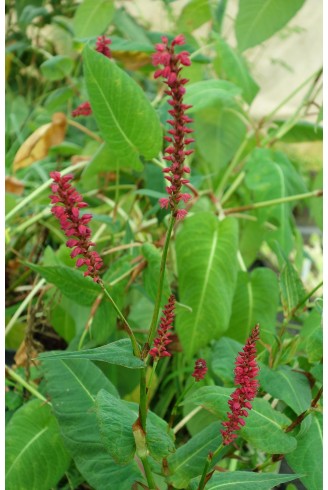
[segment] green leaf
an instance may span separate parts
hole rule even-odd
[[[280,141],[288,143],[293,143],[315,141],[323,141],[323,128],[315,124],[309,122],[305,122],[301,121],[293,126],[291,129],[280,138]],[[282,126],[285,122],[284,120],[274,121],[274,122],[278,127]],[[275,130],[271,132],[274,134]]]
[[[215,473],[206,485],[206,490],[242,490],[266,490],[270,490],[280,484],[286,482],[296,479],[299,475],[266,473],[256,473],[248,471],[233,471],[235,472]],[[191,483],[190,490],[197,490],[199,483],[198,479],[197,481]]]
[[[152,300],[155,301],[157,294],[158,284],[160,271],[161,257],[161,253],[154,245],[149,243],[145,243],[142,247],[142,253],[145,258],[147,262],[147,267],[144,269],[143,274],[144,287],[147,293]],[[171,293],[170,289],[166,275],[165,274],[162,296],[161,305],[166,304],[169,297]]]
[[[177,32],[190,33],[211,19],[211,11],[210,6],[208,0],[191,0],[185,6],[182,10],[177,22]]]
[[[194,83],[188,86],[184,101],[186,104],[194,106],[189,111],[194,113],[210,106],[217,101],[232,100],[235,96],[240,94],[240,89],[228,81],[212,79],[214,80],[207,80]]]
[[[169,481],[175,488],[182,489],[186,488],[191,479],[201,474],[203,470],[205,461],[210,451],[213,452],[221,445],[222,437],[220,431],[221,426],[219,422],[214,422],[190,439],[177,450],[176,453],[168,458],[168,463],[171,476],[169,477]],[[217,458],[212,462],[216,462],[219,458]]]
[[[75,334],[75,321],[71,314],[59,305],[57,303],[51,310],[49,316],[49,320],[55,331],[67,342],[71,341]]]
[[[290,366],[281,366],[276,369],[271,369],[261,363],[259,376],[261,387],[273,397],[284,401],[298,415],[309,408],[312,400],[311,390],[306,376],[293,370]]]
[[[297,272],[289,260],[285,256],[284,264],[282,268],[281,273],[279,279],[279,283],[282,303],[285,316],[293,315],[293,314],[304,299],[306,295],[302,282]]]
[[[70,57],[61,55],[57,55],[52,57],[41,64],[40,67],[42,74],[49,80],[54,81],[61,80],[66,77],[70,74],[73,68],[73,61]]]
[[[140,155],[149,158],[156,157],[162,146],[162,129],[157,115],[140,86],[127,74],[106,57],[86,46],[83,52],[85,79],[90,100],[93,111],[103,137],[109,148],[118,158],[124,159],[128,162],[128,166],[136,166]]]
[[[39,355],[39,359],[42,361],[47,360],[45,361],[64,359],[72,360],[73,359],[79,359],[97,361],[102,361],[111,364],[120,365],[132,369],[140,369],[145,367],[144,361],[134,356],[132,349],[131,342],[129,339],[122,339],[97,348],[77,351],[60,351],[46,352]]]
[[[242,51],[261,43],[272,36],[289,22],[303,5],[306,0],[288,0],[288,3],[284,0],[239,0],[239,8],[235,24],[235,28],[239,51]]]
[[[200,154],[210,166],[211,171],[216,173],[226,165],[233,156],[240,146],[246,135],[246,127],[243,116],[237,103],[232,98],[226,98],[217,101],[210,107],[198,111],[195,115],[195,121],[194,125],[197,136],[196,145]]]
[[[223,337],[213,345],[213,350],[212,361],[211,366],[214,374],[221,378],[224,383],[229,385],[233,385],[234,379],[235,360],[238,354],[243,348],[243,344],[231,338]]]
[[[27,263],[28,266],[47,280],[47,282],[54,284],[64,295],[82,305],[87,306],[92,305],[95,300],[101,291],[98,285],[96,284],[89,278],[84,277],[82,272],[65,266],[43,266]]]
[[[323,448],[323,417],[321,413],[311,414],[312,422],[308,431],[297,438],[297,448],[291,453],[286,456],[287,462],[294,471],[305,474],[304,476],[300,477],[301,481],[308,489],[315,490],[323,490],[323,460],[322,456]]]
[[[237,255],[238,231],[237,222],[232,219],[226,219],[220,222],[211,212],[201,212],[187,219],[177,236],[176,243],[176,252],[179,283],[179,294],[180,302],[190,307],[192,311],[185,309],[178,312],[176,327],[186,355],[189,359],[211,340],[220,337],[227,329],[231,312],[232,300],[237,277]]]
[[[259,87],[250,74],[244,57],[235,51],[230,45],[220,38],[217,42],[217,57],[213,62],[214,68],[219,76],[223,75],[230,81],[242,89],[242,94],[245,101],[250,105],[253,100],[259,91]]]
[[[123,169],[131,168],[137,170],[141,168],[140,161],[133,159],[127,159],[122,156],[117,156],[106,143],[103,143],[98,149],[89,163],[83,172],[83,178],[87,179],[92,178],[99,173],[108,172],[111,170],[116,171]]]
[[[76,37],[81,38],[96,36],[104,33],[111,21],[115,11],[115,6],[113,0],[97,0],[96,4],[93,0],[83,0],[78,7],[73,18],[73,26]]]
[[[239,271],[238,278],[232,306],[232,312],[230,320],[229,328],[226,333],[227,336],[239,341],[244,344],[255,324],[259,323],[261,330],[261,338],[265,343],[270,342],[275,331],[276,318],[276,314],[279,301],[279,293],[277,276],[271,269],[265,268],[256,268],[250,273]]]
[[[278,198],[284,198],[301,193],[306,192],[306,187],[301,177],[284,153],[263,149],[255,149],[250,155],[245,167],[246,174],[245,181],[247,187],[252,193],[252,202],[259,202],[266,201]],[[291,211],[298,201],[294,201],[291,203],[283,203],[266,207],[256,210],[256,214],[261,222],[268,221],[272,223],[278,229],[275,231],[271,231],[268,237],[272,241],[277,240],[287,255],[293,247],[293,236],[291,222],[292,218]]]
[[[310,363],[321,361],[323,354],[323,333],[322,314],[317,311],[318,310],[313,309],[308,316],[304,322],[302,330],[300,332],[301,341],[300,348],[305,350],[307,356]]]
[[[32,488],[40,490],[48,490],[55,486],[68,468],[70,462],[70,458],[64,446],[57,422],[52,413],[50,406],[36,399],[25,404],[13,415],[6,428],[6,490],[28,490]]]
[[[272,454],[277,453],[287,453],[293,451],[296,446],[296,441],[294,437],[284,432],[282,427],[289,425],[290,419],[283,414],[273,409],[267,400],[257,398],[252,401],[253,408],[249,411],[249,415],[246,420],[246,424],[240,431],[240,435],[255,447],[261,450]],[[228,404],[229,397],[234,390],[217,386],[207,386],[197,390],[192,396],[188,397],[187,401],[201,406],[205,409],[216,415],[221,419],[226,418],[226,414],[230,411]],[[263,434],[270,434],[270,437],[264,437]]]
[[[48,391],[51,397],[55,414],[59,422],[66,446],[72,455],[77,467],[88,483],[97,490],[104,490],[108,488],[108,481],[112,487],[124,490],[129,490],[136,479],[142,481],[142,476],[135,462],[131,463],[123,468],[117,465],[108,453],[102,443],[98,427],[95,406],[95,399],[98,392],[102,389],[118,397],[116,389],[97,366],[87,360],[62,360],[58,361],[44,361],[44,368]]]
[[[132,425],[136,420],[136,416],[126,405],[123,401],[112,395],[104,390],[100,390],[96,399],[96,411],[98,424],[103,443],[106,448],[114,460],[119,464],[128,464],[133,458],[135,453],[136,447],[132,429]]]

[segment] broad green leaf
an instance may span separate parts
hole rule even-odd
[[[177,450],[176,453],[168,458],[168,463],[171,476],[169,477],[169,481],[175,488],[182,489],[186,488],[191,479],[201,474],[203,470],[205,461],[210,451],[213,452],[221,445],[222,437],[220,431],[221,426],[219,422],[214,422],[190,439]],[[220,457],[213,461],[214,464]]]
[[[217,55],[213,63],[214,68],[219,76],[226,78],[237,86],[241,88],[244,100],[250,105],[253,100],[259,91],[259,87],[250,74],[245,60],[242,55],[237,52],[227,43],[223,39],[219,38],[218,40],[216,49]]]
[[[145,258],[147,262],[147,265],[143,272],[144,287],[149,297],[154,301],[155,301],[157,294],[158,284],[160,271],[161,257],[161,253],[154,245],[149,243],[145,243],[142,247],[142,253]],[[166,304],[169,297],[171,293],[170,289],[166,275],[165,274],[162,296],[161,305]]]
[[[252,401],[253,408],[249,411],[249,415],[246,420],[246,424],[240,431],[240,435],[257,448],[261,450],[272,454],[277,453],[287,453],[293,451],[296,446],[296,441],[294,437],[284,432],[283,427],[290,425],[290,419],[283,414],[273,409],[267,400],[257,398]],[[217,386],[199,388],[192,396],[188,397],[187,401],[199,405],[213,413],[221,419],[226,419],[226,413],[230,410],[228,404],[229,397],[234,390]],[[270,433],[270,437],[265,436]]]
[[[149,158],[156,157],[162,146],[162,129],[157,115],[140,86],[126,73],[122,70],[111,60],[96,52],[87,45],[83,52],[85,80],[94,115],[103,137],[109,148],[117,157],[128,162],[128,166],[136,166],[140,155]]]
[[[265,149],[255,149],[250,155],[245,167],[246,174],[245,181],[246,185],[252,194],[252,202],[261,202],[279,198],[283,199],[290,196],[306,192],[306,188],[302,179],[285,154]],[[291,203],[283,203],[266,207],[256,210],[256,214],[261,222],[268,221],[272,223],[277,229],[276,231],[271,231],[267,238],[272,241],[277,240],[287,255],[293,247],[292,218],[291,211],[297,203],[297,199]]]
[[[48,490],[55,486],[68,468],[70,461],[70,457],[65,449],[56,419],[52,414],[50,406],[36,399],[25,404],[13,415],[6,428],[6,490],[29,490],[33,488],[40,490]]]
[[[281,299],[285,316],[292,315],[296,310],[298,306],[300,306],[306,295],[302,282],[297,272],[289,260],[286,257],[282,268],[279,280]]]
[[[70,57],[61,55],[57,55],[52,57],[41,64],[40,67],[42,73],[47,79],[52,81],[61,80],[70,74],[73,68],[73,61]]]
[[[140,169],[140,161],[133,159],[127,159],[122,156],[118,157],[110,148],[108,144],[103,143],[98,149],[94,155],[90,162],[85,169],[83,173],[83,178],[87,179],[92,178],[96,175],[102,173],[111,171],[116,171],[129,168],[132,168],[136,170]]]
[[[148,410],[147,417],[147,432],[146,439],[148,448],[151,455],[155,460],[161,462],[164,457],[166,457],[175,452],[174,438],[174,434],[172,430],[168,428],[168,424],[156,414]],[[131,411],[134,412],[135,420],[136,420],[139,414],[139,404],[132,402],[126,402]]]
[[[313,419],[309,430],[300,437],[297,438],[297,448],[291,453],[286,456],[287,462],[293,470],[303,474],[300,478],[303,484],[310,490],[323,490],[323,459],[322,455],[323,449],[323,416],[319,412],[310,416]]]
[[[261,386],[264,390],[274,397],[283,401],[292,408],[294,412],[298,415],[309,408],[312,400],[311,390],[306,376],[298,372],[296,372],[289,366],[280,366],[276,369],[271,369],[264,365],[261,364],[259,378]]]
[[[197,111],[194,120],[195,133],[197,134],[196,146],[200,154],[208,164],[211,171],[216,173],[226,165],[238,149],[246,136],[246,127],[244,118],[237,103],[234,100],[226,98],[217,101],[210,107]]]
[[[97,422],[95,407],[95,399],[98,392],[102,389],[118,397],[116,389],[109,381],[99,368],[90,361],[86,360],[60,360],[58,361],[44,361],[44,368],[48,392],[51,397],[55,414],[59,422],[66,446],[72,455],[77,467],[88,483],[96,490],[106,490],[110,481],[113,488],[119,488],[123,490],[130,490],[135,479],[144,481],[135,461],[124,467],[118,466],[110,456],[102,444]]]
[[[65,266],[42,266],[29,263],[27,265],[33,270],[38,273],[47,280],[47,282],[54,284],[64,295],[80,304],[85,306],[92,305],[96,298],[101,292],[100,287],[89,278],[84,277],[82,272]]]
[[[298,478],[298,475],[266,473],[257,473],[249,471],[236,471],[232,472],[215,473],[206,485],[206,490],[263,490],[270,490],[281,484]],[[190,490],[197,490],[199,483],[198,479],[190,485]]]
[[[115,11],[114,0],[98,0],[95,2],[92,0],[83,0],[78,7],[73,18],[73,26],[76,38],[82,38],[102,35],[111,21]]]
[[[190,307],[192,311],[185,309],[178,312],[176,327],[186,355],[189,359],[211,340],[220,337],[227,329],[231,312],[232,300],[237,277],[237,253],[238,231],[236,220],[226,219],[220,222],[212,213],[205,212],[196,214],[185,221],[176,239],[176,252],[179,282],[179,298],[181,303]]]
[[[323,137],[323,128],[312,123],[308,122],[300,122],[296,124],[286,133],[279,139],[283,142],[289,143],[293,143],[313,141],[322,141]],[[273,122],[279,127],[286,122],[284,121],[279,121]],[[274,131],[271,132],[274,134]]]
[[[241,51],[261,43],[273,35],[287,24],[303,5],[306,0],[288,0],[288,3],[284,0],[239,0],[239,8],[235,24],[235,28],[239,51]]]
[[[177,32],[181,32],[190,33],[211,19],[211,9],[208,0],[191,0],[185,6],[182,10],[180,16],[177,21]]]
[[[194,113],[202,109],[204,109],[212,105],[217,101],[226,100],[233,100],[233,98],[241,93],[240,89],[228,81],[211,79],[213,80],[206,80],[188,85],[187,91],[184,100],[185,104],[192,105],[189,111]]]
[[[79,359],[97,361],[102,361],[111,364],[120,365],[132,369],[139,369],[145,367],[144,362],[140,359],[134,356],[132,349],[131,342],[129,339],[123,339],[110,343],[104,346],[93,349],[82,350],[78,351],[60,351],[46,352],[39,355],[40,360],[45,361],[64,359],[67,360]]]
[[[279,299],[279,293],[277,276],[271,269],[265,268],[256,268],[250,273],[239,271],[237,284],[233,300],[232,311],[229,327],[226,333],[227,336],[239,341],[244,344],[255,324],[259,323],[261,328],[261,340],[267,343],[270,342],[275,331],[276,315]]]
[[[52,326],[57,333],[67,342],[71,341],[75,334],[75,321],[71,314],[59,305],[57,303],[51,310],[49,316],[49,320]]]
[[[112,395],[104,390],[100,390],[96,398],[96,411],[98,424],[103,443],[106,448],[114,460],[119,464],[126,464],[132,460],[134,456],[136,448],[132,428],[133,423],[136,421],[136,416],[127,406],[123,401]]]
[[[323,333],[322,314],[315,309],[314,308],[304,322],[303,326],[300,332],[301,341],[300,348],[305,350],[308,359],[311,364],[322,360],[323,352]]]
[[[234,385],[234,378],[235,360],[239,352],[242,351],[243,344],[231,338],[223,337],[213,345],[213,351],[211,367],[215,375],[219,376],[224,383],[230,385]]]
[[[254,262],[257,258],[258,253],[264,240],[269,233],[264,224],[257,221],[244,220],[245,222],[240,224],[240,240],[239,244],[240,252],[244,261],[246,267],[249,268]]]

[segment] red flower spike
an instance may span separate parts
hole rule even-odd
[[[175,301],[174,295],[171,295],[168,300],[168,302],[165,306],[163,310],[159,328],[158,329],[158,334],[154,341],[154,347],[149,351],[149,355],[158,360],[161,357],[167,357],[172,355],[167,351],[166,346],[173,341],[169,338],[173,335],[169,330],[173,328]]]
[[[50,196],[51,203],[55,204],[50,210],[59,221],[62,229],[69,239],[66,243],[67,247],[72,248],[71,257],[74,258],[79,255],[83,257],[77,258],[76,267],[80,267],[87,264],[87,269],[84,273],[84,276],[91,276],[95,282],[100,282],[99,271],[103,264],[102,260],[96,251],[91,251],[89,248],[95,244],[90,241],[91,231],[87,224],[93,216],[89,214],[79,215],[81,204],[86,205],[83,201],[83,198],[69,182],[73,179],[73,175],[61,176],[60,172],[50,172],[50,177],[56,182],[50,186],[54,194]]]
[[[103,35],[104,36],[100,36],[97,38],[96,47],[96,51],[100,53],[109,58],[111,58],[111,52],[108,46],[112,42],[110,39]]]
[[[172,144],[166,148],[164,159],[172,164],[169,168],[164,169],[164,174],[169,172],[173,175],[165,178],[171,182],[174,180],[174,187],[170,187],[168,203],[162,198],[160,202],[161,207],[170,208],[173,216],[179,219],[183,219],[188,212],[184,209],[178,209],[179,201],[187,202],[186,193],[181,194],[181,187],[190,181],[182,178],[186,168],[184,164],[185,157],[193,152],[193,150],[186,150],[186,146],[195,140],[185,136],[194,131],[185,126],[193,120],[188,116],[184,112],[192,106],[183,103],[183,97],[185,93],[184,85],[189,81],[185,78],[181,77],[182,66],[190,66],[189,52],[185,51],[175,54],[175,46],[185,44],[184,36],[180,34],[174,38],[170,45],[166,37],[162,37],[163,43],[155,45],[156,51],[152,56],[153,66],[161,65],[165,68],[155,71],[154,78],[163,77],[168,88],[165,92],[171,98],[167,101],[172,108],[168,111],[171,117],[167,122],[173,127],[167,132],[174,137],[165,136],[164,139]]]
[[[240,430],[245,424],[244,418],[248,416],[248,412],[244,408],[252,409],[251,401],[255,398],[260,383],[255,379],[258,374],[259,370],[256,360],[256,342],[259,338],[259,325],[256,325],[253,330],[244,347],[242,352],[239,353],[235,361],[236,367],[234,371],[235,377],[235,385],[240,385],[231,395],[228,404],[231,410],[227,415],[229,420],[221,424],[226,428],[221,431],[224,446],[229,444],[238,436],[233,432]]]
[[[208,370],[206,362],[204,359],[197,359],[195,363],[194,371],[191,376],[193,376],[194,377],[196,382],[198,382],[204,378]]]
[[[85,102],[81,104],[75,109],[71,112],[72,117],[84,116],[88,116],[92,114],[92,110],[89,102]]]

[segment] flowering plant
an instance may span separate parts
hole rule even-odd
[[[18,349],[14,362],[6,367],[8,405],[6,486],[10,490],[36,489],[160,489],[210,490],[215,488],[265,490],[300,478],[308,490],[320,490],[320,471],[313,475],[309,469],[320,464],[320,431],[322,424],[322,354],[320,314],[320,276],[318,269],[306,281],[293,208],[302,202],[318,221],[317,205],[322,194],[319,183],[308,191],[309,177],[300,173],[284,148],[294,130],[298,134],[306,109],[316,94],[321,74],[311,78],[307,102],[283,123],[274,111],[258,120],[248,110],[259,90],[242,52],[266,39],[259,29],[246,35],[242,26],[253,25],[241,0],[235,27],[239,50],[232,47],[219,32],[219,14],[193,0],[183,9],[178,23],[183,35],[145,31],[125,10],[106,10],[112,2],[102,2],[93,22],[94,3],[84,0],[74,13],[73,26],[76,43],[75,69],[67,72],[60,53],[40,65],[44,78],[57,67],[68,83],[57,86],[54,77],[52,97],[43,100],[44,110],[61,114],[29,136],[14,158],[14,167],[26,182],[31,179],[36,189],[16,201],[9,211],[8,295],[27,292],[5,327],[7,337]],[[212,26],[207,42],[198,41],[194,33],[204,16]],[[312,135],[320,133],[320,118],[312,127]],[[169,15],[174,15],[169,2],[163,2]],[[279,26],[290,20],[286,12]],[[19,320],[27,323],[20,333]],[[31,215],[31,202],[37,206]],[[30,286],[20,288],[27,279]],[[15,266],[16,253],[21,261]]]

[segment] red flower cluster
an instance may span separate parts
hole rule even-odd
[[[188,212],[184,209],[178,209],[179,201],[187,203],[191,196],[187,193],[181,193],[181,186],[190,182],[184,177],[184,173],[190,173],[190,168],[184,165],[185,157],[194,151],[190,149],[186,151],[186,146],[195,141],[187,135],[194,131],[185,125],[193,121],[184,112],[192,106],[183,103],[183,97],[186,91],[184,86],[189,80],[181,77],[180,73],[182,69],[182,65],[187,67],[191,64],[188,51],[175,53],[175,46],[186,44],[183,35],[178,35],[169,46],[167,37],[162,37],[162,43],[156,45],[156,52],[152,58],[154,66],[163,65],[164,69],[159,69],[154,73],[154,78],[163,77],[169,89],[164,92],[171,97],[168,102],[172,108],[168,113],[173,117],[167,121],[172,127],[168,132],[171,135],[164,138],[171,144],[166,149],[164,159],[170,162],[170,166],[163,170],[166,179],[171,184],[165,188],[170,198],[161,198],[159,202],[162,208],[171,209],[173,215],[178,219],[183,219]]]
[[[109,48],[108,49],[108,45],[112,43],[112,41],[104,35],[97,37],[96,47],[96,51],[104,55],[109,58],[111,58],[111,52]]]
[[[96,244],[90,241],[91,231],[87,225],[92,218],[91,214],[78,215],[80,208],[89,206],[83,200],[83,198],[69,182],[73,179],[73,175],[67,175],[62,177],[58,171],[50,172],[50,176],[55,182],[50,186],[53,193],[50,197],[52,205],[51,211],[59,220],[63,231],[69,239],[66,243],[67,247],[72,248],[71,257],[74,258],[79,255],[83,256],[77,259],[76,266],[79,267],[86,265],[88,269],[84,272],[84,276],[91,276],[95,282],[100,282],[99,271],[103,264],[102,260],[96,251],[91,251],[88,249]]]
[[[173,341],[169,338],[173,335],[169,330],[173,328],[174,314],[175,303],[175,299],[174,295],[171,295],[168,301],[163,310],[159,328],[158,329],[158,336],[155,338],[154,343],[155,346],[149,351],[149,355],[155,358],[166,357],[171,355],[166,349],[167,345]]]
[[[92,114],[92,110],[89,102],[88,101],[81,104],[75,109],[71,112],[72,117],[84,116],[88,116]]]
[[[200,381],[200,380],[204,379],[205,376],[208,370],[207,365],[205,360],[200,358],[201,359],[196,360],[195,363],[194,371],[191,376],[193,376],[194,377],[196,382]]]
[[[241,352],[238,355],[235,362],[236,366],[235,371],[235,384],[240,386],[232,394],[228,403],[231,410],[228,414],[229,420],[222,423],[226,430],[221,430],[224,446],[229,444],[238,436],[232,432],[242,429],[240,428],[246,424],[243,417],[247,417],[248,413],[246,409],[252,409],[251,401],[255,398],[259,386],[259,382],[254,378],[258,375],[259,369],[255,359],[256,357],[256,342],[259,338],[259,325],[256,325]]]
[[[111,58],[111,52],[108,46],[112,42],[110,39],[103,35],[98,37],[96,43],[96,51],[100,53],[109,58]],[[84,116],[88,116],[92,114],[92,110],[89,102],[84,102],[71,112],[72,117]]]

